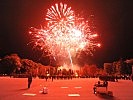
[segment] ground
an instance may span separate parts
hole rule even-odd
[[[32,81],[31,87],[29,90],[27,87],[27,78],[16,78],[4,77],[0,77],[0,100],[133,100],[133,94],[132,96],[133,90],[133,82],[130,80],[120,80],[117,82],[109,82],[108,90],[113,92],[113,97],[110,97],[106,95],[97,95],[93,94],[93,86],[98,80],[98,78],[75,78],[71,80],[54,80],[53,83],[51,79],[48,79],[47,83],[45,79],[39,79],[37,78]],[[44,86],[48,88],[48,94],[42,94],[41,92]]]

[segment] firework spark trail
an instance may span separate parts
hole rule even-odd
[[[59,3],[61,4],[56,4],[49,9],[48,9],[45,20],[47,21],[47,26],[43,28],[39,29],[35,28],[32,27],[30,32],[28,32],[32,35],[33,39],[32,42],[34,43],[34,47],[40,48],[43,52],[47,52],[48,54],[49,55],[54,57],[55,58],[60,56],[63,57],[69,57],[72,64],[72,59],[71,57],[75,55],[78,52],[82,51],[86,51],[91,54],[94,49],[97,46],[101,46],[97,43],[94,42],[96,42],[95,39],[97,36],[97,34],[94,34],[90,29],[87,21],[85,21],[83,20],[85,19],[76,17],[73,10],[71,10],[71,7],[67,7],[67,5],[65,4]]]
[[[67,25],[68,26],[72,26],[70,25],[74,24],[74,19],[75,15],[74,17],[74,12],[75,11],[71,10],[71,7],[67,7],[67,6],[65,3],[64,6],[61,2],[60,5],[56,4],[54,5],[56,6],[51,6],[50,10],[49,8],[46,15],[46,19],[45,17],[46,21],[48,21],[48,27],[52,28],[56,26],[60,21],[65,22],[63,23]]]
[[[73,67],[73,63],[70,51],[68,50],[69,57],[71,64],[72,68],[71,66],[72,70],[74,70]]]

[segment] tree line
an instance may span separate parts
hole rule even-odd
[[[86,77],[89,76],[93,76],[99,73],[103,72],[103,70],[96,67],[98,66],[94,65],[85,65],[82,67],[80,67],[80,70],[71,71],[73,70],[69,69],[69,70],[64,69],[60,69],[59,71],[58,67],[60,66],[55,67],[51,66],[44,66],[43,64],[34,62],[34,61],[27,59],[23,59],[18,56],[18,54],[11,54],[4,57],[5,58],[0,59],[0,73],[1,75],[6,74],[6,75],[17,74],[23,74],[32,73],[34,77],[35,76],[46,76],[47,74],[54,75],[74,75],[75,73],[79,76],[81,75]]]
[[[106,64],[104,66],[104,68],[97,68],[99,67],[95,64],[89,64],[91,65],[86,64],[82,66],[80,66],[78,70],[74,70],[70,69],[69,70],[65,69],[59,69],[60,66],[54,66],[48,65],[50,66],[44,66],[43,64],[34,62],[34,61],[27,59],[23,59],[18,56],[18,54],[11,54],[6,56],[1,59],[0,60],[0,74],[2,75],[7,74],[5,75],[18,74],[25,74],[32,73],[32,75],[36,77],[37,76],[41,77],[49,75],[59,75],[68,76],[72,75],[84,77],[95,77],[101,75],[115,75],[126,74],[131,75],[132,71],[132,65],[121,60],[112,63]]]

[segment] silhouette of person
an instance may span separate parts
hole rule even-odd
[[[46,81],[48,80],[48,76],[45,77]]]
[[[98,85],[100,85],[100,81],[98,81]]]
[[[108,85],[108,81],[104,81],[104,83],[103,83],[106,88],[107,91]]]
[[[52,76],[52,83],[54,79],[54,76]]]
[[[133,83],[133,73],[131,77],[132,81]]]
[[[28,76],[28,87],[29,89],[32,82],[32,75],[30,73]]]
[[[118,78],[116,74],[116,82],[118,82]]]
[[[94,85],[93,90],[94,90],[94,94],[96,94],[96,85]]]

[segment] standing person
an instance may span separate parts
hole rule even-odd
[[[30,73],[28,76],[28,87],[29,89],[32,82],[32,75]]]
[[[94,85],[93,90],[94,90],[94,94],[96,94],[96,85]]]
[[[116,82],[118,82],[118,76],[116,74]]]
[[[53,74],[52,77],[52,83],[54,79],[54,78]]]
[[[108,81],[104,81],[104,83],[103,83],[106,88],[107,91],[108,85]]]
[[[48,80],[48,76],[45,76],[46,82]]]
[[[131,76],[132,81],[133,83],[133,73]]]

